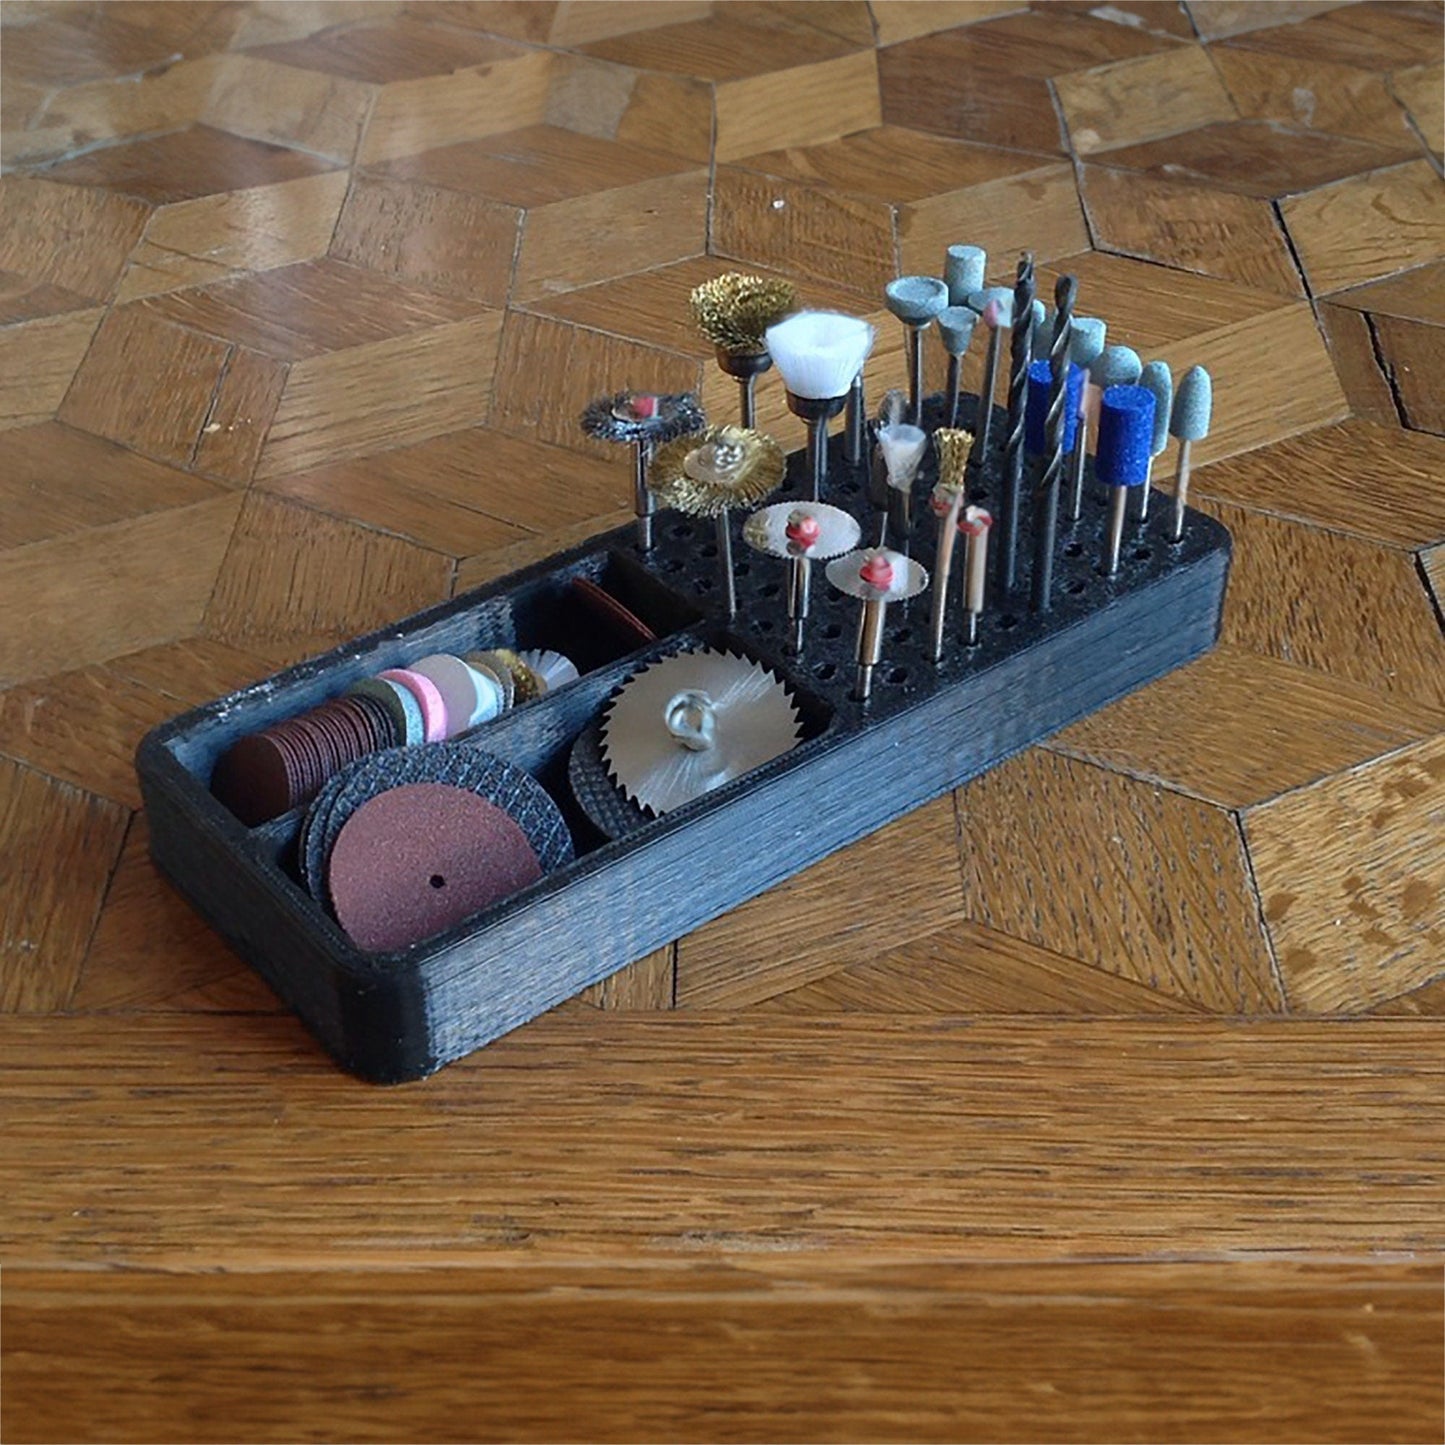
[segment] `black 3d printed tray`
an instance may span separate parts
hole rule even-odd
[[[832,592],[817,566],[804,656],[786,657],[785,563],[749,552],[734,518],[738,613],[730,624],[720,613],[713,525],[666,512],[656,517],[654,550],[640,555],[630,526],[464,595],[165,723],[143,739],[136,757],[155,861],[198,910],[264,978],[344,1067],[376,1083],[417,1079],[511,1030],[604,977],[998,763],[1002,759],[1209,650],[1217,636],[1231,548],[1225,528],[1191,510],[1181,543],[1168,542],[1172,501],[1156,496],[1147,526],[1130,521],[1119,574],[1100,576],[1108,503],[1090,477],[1080,523],[1060,525],[1051,611],[1031,615],[1027,598],[1032,539],[1026,511],[1020,534],[1020,588],[1004,607],[991,593],[976,648],[962,645],[957,604],[963,547],[956,554],[953,616],[942,666],[929,661],[929,596],[889,607],[885,652],[866,707],[850,699],[859,603]],[[577,661],[583,677],[468,733],[461,739],[529,769],[560,802],[576,843],[576,861],[444,934],[393,955],[360,952],[300,882],[295,855],[301,810],[248,830],[208,791],[214,762],[236,738],[313,707],[361,678],[425,655],[499,646],[557,648]],[[568,755],[616,688],[650,659],[703,644],[739,651],[771,668],[797,697],[804,736],[794,751],[657,820],[640,820],[617,840],[602,838],[570,796]],[[568,584],[577,575],[600,581],[658,633],[658,642],[624,656],[579,605]],[[834,440],[827,496],[870,528],[865,469],[845,466]],[[924,500],[932,478],[926,471],[916,487],[911,554],[931,565],[936,522]],[[780,498],[806,495],[806,460],[796,453]],[[986,484],[971,499],[994,505]]]

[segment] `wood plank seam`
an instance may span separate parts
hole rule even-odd
[[[89,964],[90,956],[106,905],[110,898],[127,844],[138,825],[139,813],[131,809],[122,838],[120,849],[117,853],[109,873],[102,896],[84,946],[80,962],[62,1009],[69,1011],[84,982]]]
[[[1416,570],[1441,630],[1445,635],[1445,600],[1435,592],[1427,566],[1425,554],[1430,548],[1420,548],[1414,554]]]
[[[1376,365],[1388,388],[1400,425],[1407,429],[1411,429],[1409,420],[1394,367],[1383,346],[1374,315],[1368,311],[1360,313],[1363,317]]]
[[[1294,239],[1286,223],[1279,198],[1273,198],[1268,202],[1276,226],[1283,240],[1288,255],[1298,277],[1305,296],[1310,299],[1312,304],[1317,306],[1306,270]]]
[[[1271,977],[1278,995],[1281,1011],[1286,1016],[1292,1012],[1289,994],[1272,933],[1266,915],[1263,898],[1243,819],[1244,809],[1229,809],[1245,864],[1245,871],[1255,908],[1259,931],[1264,941],[1269,963]]]

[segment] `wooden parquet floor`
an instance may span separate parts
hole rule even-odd
[[[1445,73],[1440,4],[1230,0],[821,0],[807,4],[721,0],[246,0],[194,3],[4,0],[0,264],[0,1236],[6,1440],[1441,1440],[1445,1273]],[[425,1083],[386,1092],[349,1080],[151,868],[130,754],[143,732],[177,711],[619,521],[628,469],[576,429],[583,402],[615,387],[698,388],[721,411],[733,396],[685,317],[689,288],[738,265],[791,276],[806,299],[880,321],[871,392],[902,381],[903,353],[880,290],[899,271],[937,271],[954,241],[986,245],[999,278],[1027,245],[1050,274],[1071,270],[1114,339],[1216,377],[1215,432],[1197,452],[1193,496],[1233,531],[1236,554],[1219,650],[737,910]],[[802,436],[770,384],[759,417],[791,449]]]

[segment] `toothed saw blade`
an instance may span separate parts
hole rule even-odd
[[[710,648],[671,655],[647,666],[627,680],[605,710],[602,722],[600,752],[612,778],[632,801],[660,816],[794,748],[800,733],[799,711],[781,681],[765,668],[745,658]],[[669,729],[668,713],[678,694],[701,694],[711,707],[712,721],[710,744],[693,751]]]

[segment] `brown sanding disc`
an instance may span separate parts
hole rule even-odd
[[[246,826],[255,827],[286,812],[290,808],[295,780],[294,766],[284,748],[267,732],[239,738],[218,760],[211,779],[211,791]]]
[[[656,633],[615,597],[589,578],[577,577],[570,584],[574,593],[596,619],[604,623],[613,634],[633,647],[645,645],[656,640]]]
[[[542,877],[541,864],[524,831],[505,810],[465,788],[424,782],[388,789],[357,808],[339,832],[328,863],[328,886],[338,922],[360,948],[380,952],[393,951],[427,939]]]

